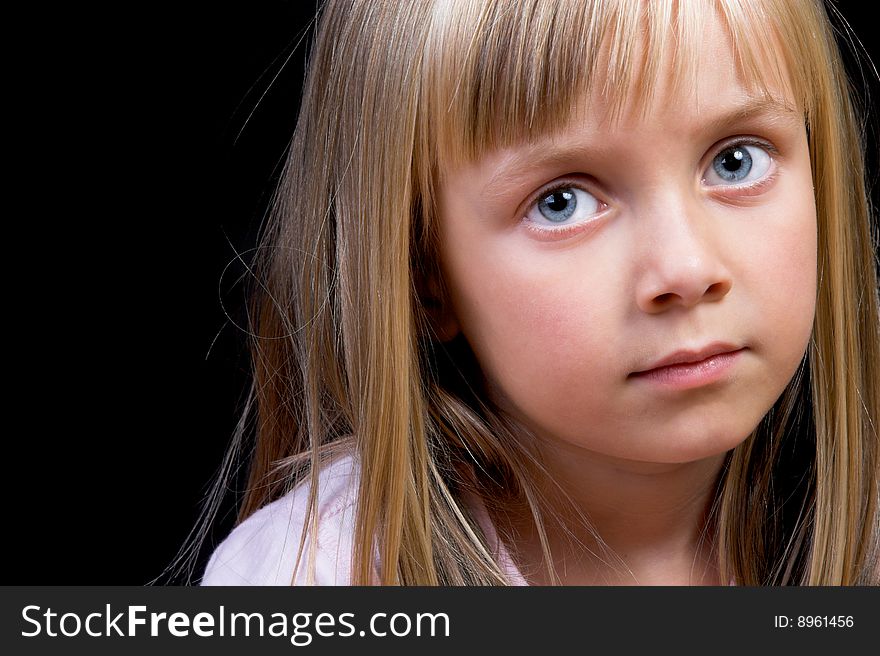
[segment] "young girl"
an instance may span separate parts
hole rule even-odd
[[[880,583],[878,396],[880,342],[876,277],[858,122],[822,0],[579,0],[436,0],[432,2],[329,0],[322,8],[298,123],[273,216],[263,235],[253,311],[256,440],[238,526],[215,551],[204,573],[203,584],[509,585],[530,584],[852,585]]]

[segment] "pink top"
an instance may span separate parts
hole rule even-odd
[[[311,555],[315,559],[315,585],[351,585],[351,559],[354,530],[355,507],[359,480],[359,469],[352,454],[334,460],[319,473],[317,551],[312,555],[308,537],[300,566],[294,577],[294,567],[304,524],[309,485],[301,484],[283,497],[263,507],[235,528],[212,554],[205,571],[201,585],[307,585],[308,560]],[[527,586],[527,582],[514,563],[508,551],[500,540],[483,503],[476,495],[469,495],[465,501],[484,532],[488,546],[511,586]],[[378,583],[379,555],[377,550],[374,555],[374,580]]]
[[[300,566],[294,576],[294,567],[305,518],[309,484],[300,485],[283,497],[263,507],[235,528],[211,555],[201,585],[307,585],[308,557],[315,557],[315,585],[351,585],[351,558],[354,530],[355,506],[359,481],[359,469],[352,454],[334,460],[319,473],[317,552],[311,555],[308,536]],[[529,585],[514,564],[507,550],[499,539],[483,503],[474,495],[466,500],[485,534],[488,546],[494,553],[500,566],[512,585]],[[374,577],[378,582],[379,556],[376,551],[374,562]]]

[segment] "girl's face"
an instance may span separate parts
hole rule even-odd
[[[791,380],[808,344],[815,310],[817,229],[810,164],[803,117],[785,89],[773,89],[773,100],[751,94],[738,79],[726,33],[717,23],[706,30],[695,88],[676,93],[664,85],[647,115],[627,111],[620,122],[609,121],[601,95],[585,97],[574,117],[559,133],[487,154],[477,161],[444,172],[440,198],[442,270],[451,296],[446,335],[460,329],[475,352],[495,401],[547,441],[629,460],[670,463],[692,461],[728,451],[747,437]]]

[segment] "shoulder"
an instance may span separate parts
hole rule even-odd
[[[306,583],[312,536],[307,536],[301,562],[295,577],[293,571],[304,527],[310,484],[304,481],[285,496],[265,506],[238,525],[213,553],[205,570],[201,585],[284,585]],[[351,577],[351,552],[359,477],[359,468],[355,456],[347,453],[324,466],[319,474],[317,506],[318,524],[314,583],[318,585],[347,585]]]

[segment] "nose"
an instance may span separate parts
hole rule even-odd
[[[667,203],[665,213],[651,212],[652,218],[646,218],[641,227],[647,229],[647,235],[641,234],[640,273],[637,286],[637,304],[645,313],[656,314],[675,308],[689,308],[701,303],[720,301],[729,293],[733,286],[731,273],[724,264],[718,241],[713,234],[713,221],[719,220],[693,206],[686,208],[679,205],[675,212],[670,211]]]

